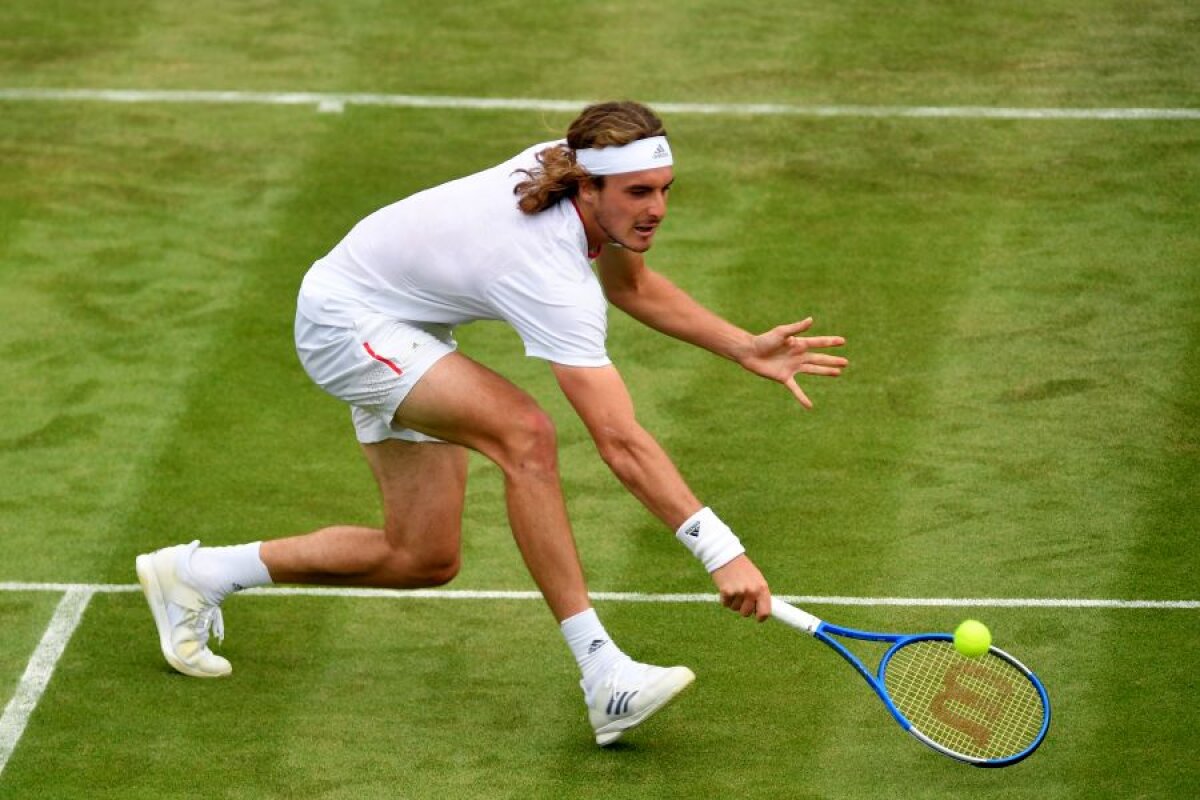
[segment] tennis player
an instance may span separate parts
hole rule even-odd
[[[609,636],[592,608],[569,524],[558,472],[556,434],[551,419],[526,392],[457,349],[453,329],[476,319],[502,319],[518,332],[528,356],[545,360],[615,476],[704,564],[727,608],[763,620],[770,614],[769,586],[729,527],[694,495],[665,451],[638,423],[627,387],[606,352],[606,309],[610,302],[648,326],[734,361],[749,371],[784,384],[806,408],[812,405],[794,380],[797,374],[837,376],[847,360],[821,351],[844,344],[840,336],[805,337],[811,318],[753,336],[704,308],[642,260],[666,214],[668,193],[674,179],[672,151],[660,119],[642,104],[622,102],[588,106],[570,126],[565,140],[539,144],[492,168],[413,195],[368,216],[307,273],[299,293],[294,333],[300,361],[317,385],[349,405],[358,440],[382,492],[383,528],[337,525],[296,537],[218,548],[181,544],[137,557],[136,568],[157,627],[163,656],[176,670],[199,678],[228,675],[232,665],[209,648],[210,634],[224,637],[219,605],[231,591],[274,583],[410,588],[443,585],[458,573],[469,449],[497,463],[504,475],[509,525],[522,555],[578,663],[585,702],[598,744],[610,744],[665,705],[695,679],[690,669],[642,664],[626,655]]]

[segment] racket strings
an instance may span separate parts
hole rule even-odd
[[[886,667],[884,683],[892,702],[920,733],[939,746],[969,757],[990,760],[1008,757],[1021,753],[1036,741],[1041,729],[1045,711],[1039,692],[1022,670],[991,652],[977,658],[968,658],[958,653],[950,642],[941,640],[921,640],[901,646],[894,652]]]

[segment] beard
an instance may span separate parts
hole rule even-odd
[[[596,223],[607,237],[609,242],[636,253],[643,253],[648,251],[652,246],[652,240],[643,244],[641,241],[630,242],[615,235],[610,224],[603,215],[597,212],[596,217]]]

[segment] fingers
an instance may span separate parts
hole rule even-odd
[[[840,369],[833,368],[817,367],[809,365],[803,365],[799,368],[799,372],[809,375],[832,377],[838,377],[841,373]]]
[[[746,555],[742,554],[712,573],[712,577],[719,590],[721,603],[728,608],[744,617],[756,616],[760,622],[770,615],[770,592],[766,580]]]
[[[751,593],[742,594],[740,593],[734,593],[727,596],[722,594],[722,602],[726,607],[744,617],[748,617],[754,614],[757,603],[755,595]]]
[[[796,372],[815,376],[836,377],[840,376],[842,369],[848,366],[850,362],[846,358],[825,353],[816,352],[808,349],[808,344],[814,341],[824,342],[845,342],[839,337],[814,337],[807,339],[792,339],[794,344],[792,353],[800,362],[795,368]]]
[[[792,338],[793,343],[799,343],[804,345],[805,349],[819,349],[842,346],[846,343],[844,337],[838,336],[793,337]]]
[[[807,364],[815,365],[825,367],[832,367],[839,368],[847,366],[849,362],[847,358],[821,353],[810,353],[805,353],[805,360]]]
[[[755,610],[755,615],[758,622],[763,622],[771,616],[771,598],[769,593],[764,593],[764,596],[759,599],[756,603]]]
[[[783,336],[790,337],[807,330],[813,325],[813,318],[809,317],[801,321],[789,324],[779,326],[773,331]]]
[[[811,410],[814,405],[804,392],[795,381],[794,377],[790,377],[784,382],[785,386],[789,389],[802,406]]]
[[[770,617],[771,605],[770,593],[765,588],[758,591],[751,591],[744,594],[738,594],[722,595],[722,603],[728,608],[743,617],[755,617],[757,621],[762,622]]]
[[[798,362],[795,366],[796,371],[814,375],[831,376],[840,375],[842,369],[849,365],[848,359],[824,353],[810,351],[803,348],[793,348],[792,357]]]

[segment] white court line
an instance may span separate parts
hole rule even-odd
[[[1067,598],[945,598],[863,597],[778,594],[786,602],[817,605],[860,606],[1059,608],[1165,609],[1200,609],[1200,600],[1170,600]],[[262,596],[290,596],[454,600],[542,600],[538,591],[503,590],[443,590],[437,589],[399,590],[368,588],[302,587],[267,587],[247,590],[239,594]],[[52,592],[123,593],[141,591],[138,584],[96,584],[0,582],[0,591],[17,592]],[[670,594],[598,591],[589,594],[596,601],[659,603],[706,603],[719,601],[717,594],[695,593]]]
[[[0,718],[0,775],[14,751],[32,714],[48,684],[58,662],[85,612],[94,591],[84,587],[69,589],[60,601],[40,642],[32,655],[12,697]]]
[[[58,663],[94,594],[101,593],[133,593],[141,590],[137,584],[96,584],[0,582],[0,592],[60,592],[64,594],[11,699],[0,718],[0,775],[14,751]],[[788,595],[780,594],[779,598],[798,604],[853,606],[939,606],[962,607],[1160,609],[1200,609],[1200,601],[1121,600],[1076,598],[944,598],[856,597]],[[487,590],[395,590],[360,588],[304,587],[269,587],[247,590],[244,594],[263,596],[295,596],[451,600],[541,600],[540,592],[533,591]],[[666,594],[611,592],[592,592],[591,597],[598,601],[660,603],[716,603],[719,597],[712,594]]]
[[[576,112],[590,101],[528,98],[496,98],[362,93],[100,89],[0,88],[0,101],[89,101],[113,103],[198,103],[312,106],[323,112],[339,112],[351,105],[433,109]],[[997,119],[1012,120],[1200,120],[1200,108],[1031,108],[976,106],[914,106],[814,105],[769,103],[724,103],[648,102],[658,112],[672,114],[834,117]]]

